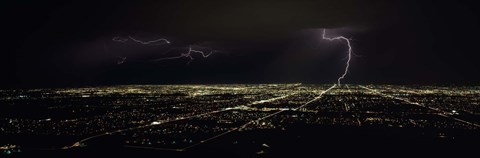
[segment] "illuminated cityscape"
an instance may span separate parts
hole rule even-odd
[[[251,153],[249,148],[245,149],[246,154],[259,155],[267,154],[276,148],[275,143],[282,140],[265,140],[253,143],[238,136],[243,134],[282,131],[294,131],[298,128],[331,128],[367,131],[377,129],[388,130],[423,131],[423,137],[447,141],[464,137],[479,138],[480,87],[442,87],[420,86],[368,85],[345,85],[349,88],[334,88],[317,98],[317,96],[332,85],[285,84],[231,85],[139,85],[104,87],[51,89],[1,90],[1,112],[2,150],[4,154],[21,151],[26,153],[41,150],[78,150],[106,146],[116,146],[124,148],[178,152],[190,152],[196,149],[221,143],[227,143],[229,148],[247,144],[254,148],[262,148]],[[26,108],[35,109],[30,112],[22,111]]]

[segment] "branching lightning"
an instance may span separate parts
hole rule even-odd
[[[344,79],[348,72],[348,71],[350,64],[351,57],[352,53],[352,49],[350,41],[351,40],[343,36],[331,37],[326,37],[326,29],[323,29],[322,38],[322,39],[332,41],[338,40],[342,40],[346,41],[348,48],[348,56],[344,73],[337,79],[338,85],[339,87],[341,84],[341,80]]]
[[[134,38],[130,36],[129,35],[129,39],[130,39],[135,42],[146,45],[154,44],[152,45],[166,44],[170,44],[170,41],[166,40],[168,39],[162,38],[158,39],[149,41],[142,41]]]
[[[145,45],[156,45],[165,44],[169,44],[172,43],[168,40],[164,38],[157,39],[155,40],[147,41],[143,41],[135,38],[131,36],[128,36],[128,38],[123,38],[119,36],[116,36],[112,38],[112,41],[123,43],[127,42],[128,40],[132,40],[134,42],[139,43]]]
[[[203,52],[205,51],[195,50],[190,47],[189,46],[188,52],[180,54],[181,55],[170,57],[165,57],[152,60],[150,60],[154,62],[158,61],[169,60],[177,59],[185,57],[189,59],[189,63],[194,60],[192,53],[196,53],[201,54],[201,57],[206,58],[207,58],[215,52],[216,51],[211,51],[208,53]]]
[[[159,58],[157,59],[151,60],[149,61],[154,62],[168,60],[173,60],[177,59],[184,58],[184,57],[189,59],[188,64],[192,61],[194,60],[194,58],[191,53],[196,53],[200,54],[202,58],[207,58],[211,55],[217,51],[211,51],[207,53],[203,51],[197,50],[192,49],[191,45],[189,48],[188,46],[188,52],[184,53],[179,54],[181,55],[176,56]],[[131,36],[128,36],[128,38],[123,38],[119,36],[115,36],[117,37],[112,38],[112,41],[123,43],[125,43],[130,40],[134,42],[139,43],[143,45],[155,45],[170,44],[172,43],[168,40],[164,38],[148,41],[143,41],[135,38]],[[126,57],[119,57],[119,61],[117,61],[117,64],[122,64],[126,62]]]

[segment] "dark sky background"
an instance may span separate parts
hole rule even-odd
[[[315,83],[334,83],[345,67],[346,45],[341,42],[328,42],[321,39],[321,28],[326,28],[329,35],[342,35],[351,39],[354,52],[349,73],[343,83],[429,84],[480,84],[479,62],[480,26],[479,6],[473,0],[453,1],[431,0],[414,1],[406,0],[397,1],[377,0],[360,1],[356,0],[276,1],[229,1],[225,0],[205,1],[196,0],[148,1],[124,1],[120,0],[95,2],[65,0],[61,1],[48,1],[24,0],[13,3],[0,1],[3,31],[1,67],[2,71],[0,86],[5,88],[28,87],[61,87],[124,84],[173,84],[196,83],[277,83],[292,82]],[[196,49],[207,51],[218,50],[206,60],[198,56],[189,65],[187,58],[160,62],[147,62],[153,59],[183,53],[189,45]],[[167,38],[173,43],[169,45],[148,46],[130,42],[122,43],[111,41],[114,36],[126,37],[131,36],[145,40]],[[117,64],[118,56],[128,57],[125,63]]]

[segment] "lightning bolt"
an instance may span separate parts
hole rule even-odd
[[[152,60],[150,61],[154,62],[166,60],[170,60],[177,59],[185,57],[189,59],[188,65],[191,61],[195,60],[194,59],[191,53],[196,53],[201,54],[201,57],[206,58],[207,58],[215,52],[216,51],[211,51],[208,53],[199,50],[195,50],[190,47],[189,48],[187,53],[183,53],[177,56],[169,57],[160,58]]]
[[[339,87],[341,84],[341,80],[344,79],[348,72],[348,70],[350,66],[351,57],[352,53],[352,49],[350,41],[351,40],[343,36],[331,37],[326,37],[326,29],[323,29],[322,38],[322,39],[330,41],[341,40],[342,40],[346,41],[348,48],[348,58],[347,60],[345,69],[343,74],[337,79],[338,85]]]
[[[135,38],[131,36],[128,36],[128,38],[123,38],[119,36],[116,36],[112,38],[112,41],[123,43],[125,43],[130,40],[132,40],[134,42],[139,43],[145,45],[155,45],[168,44],[172,43],[170,41],[164,38],[157,39],[155,40],[147,41],[143,41]]]
[[[201,57],[206,58],[207,58],[216,51],[211,51],[207,53],[203,51],[197,50],[192,49],[191,47],[192,46],[188,47],[188,52],[184,53],[179,54],[181,55],[176,56],[159,58],[158,59],[150,60],[150,62],[155,62],[167,60],[173,60],[183,58],[188,58],[189,60],[187,64],[194,60],[192,53],[196,53],[201,54]],[[128,38],[123,38],[119,36],[117,36],[112,38],[112,41],[123,43],[125,43],[130,40],[134,42],[139,43],[143,45],[155,45],[170,44],[172,43],[168,40],[164,38],[157,39],[149,41],[145,41],[137,39],[131,36],[128,36]],[[117,61],[117,64],[122,64],[126,62],[126,57],[119,57],[119,61]]]
[[[164,44],[170,44],[171,42],[164,38],[157,39],[155,40],[147,41],[143,41],[136,39],[131,36],[129,36],[129,40],[130,39],[135,42],[145,45],[149,45],[151,44],[155,45]]]

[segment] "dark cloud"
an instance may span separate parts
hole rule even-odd
[[[450,83],[468,84],[480,81],[477,44],[480,33],[479,24],[478,8],[474,1],[366,1],[344,0],[288,1],[225,1],[221,0],[205,1],[173,1],[104,1],[98,2],[76,1],[23,1],[10,4],[2,1],[2,13],[5,17],[6,40],[2,65],[4,76],[2,86],[7,87],[101,85],[107,84],[186,83],[229,83],[300,82],[333,83],[343,63],[342,45],[327,50],[327,46],[321,43],[315,44],[315,36],[304,30],[323,28],[336,29],[331,32],[353,38],[355,56],[349,76],[344,81],[354,83],[417,83],[421,84]],[[170,47],[178,48],[178,54],[191,45],[203,49],[215,49],[220,51],[206,60],[199,58],[189,65],[183,60],[155,63],[144,61],[164,56]],[[172,45],[167,48],[163,46],[147,47],[133,44],[119,45],[111,41],[112,37],[129,35],[144,39],[151,39],[165,37],[172,41]],[[117,56],[127,57],[126,63],[117,66]]]

